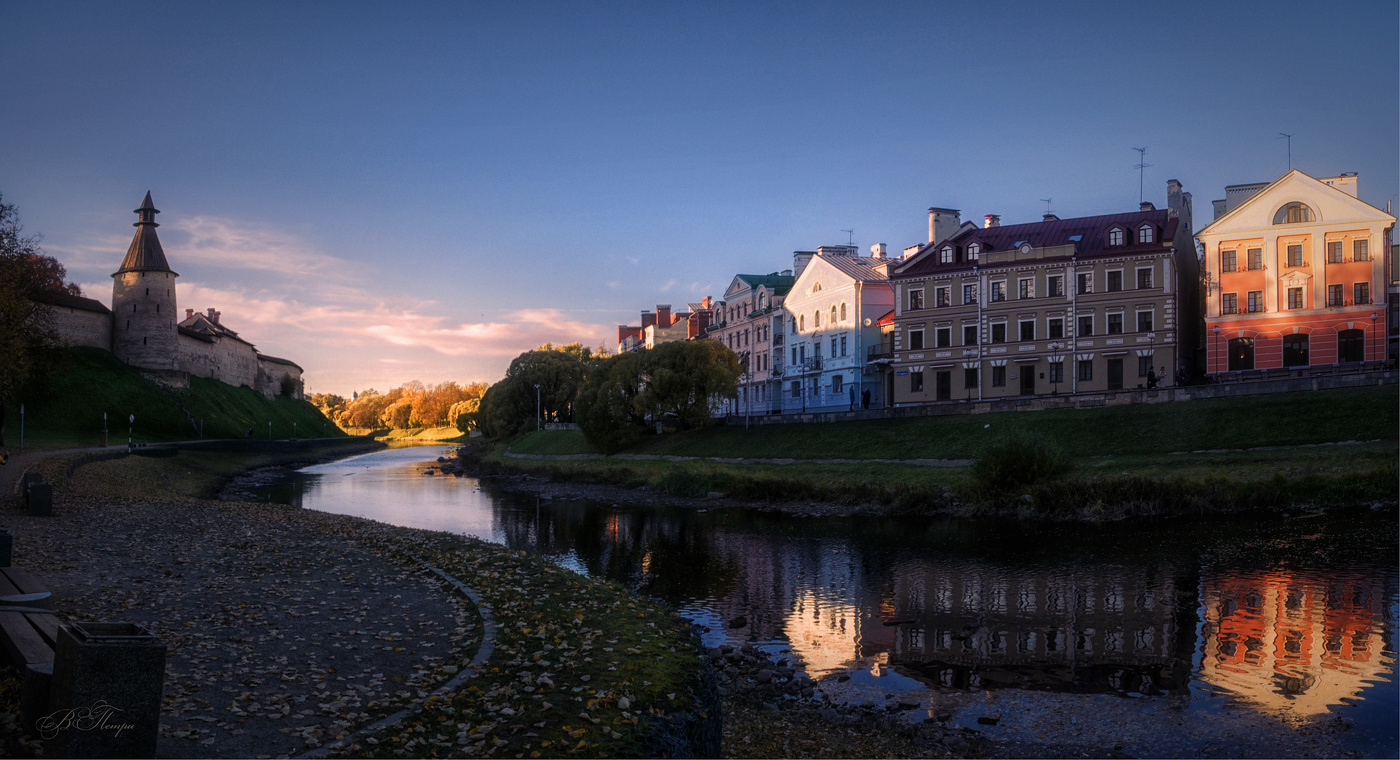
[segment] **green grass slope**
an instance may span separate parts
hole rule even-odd
[[[193,377],[188,391],[168,390],[146,379],[105,351],[84,347],[70,348],[66,364],[51,381],[19,400],[24,401],[26,448],[56,448],[99,444],[105,411],[111,444],[126,439],[128,415],[136,415],[134,435],[139,442],[200,439],[199,422],[203,422],[203,438],[243,438],[251,427],[254,437],[266,439],[270,433],[275,438],[306,437],[335,437],[345,435],[309,402],[279,396],[270,400],[251,389]],[[6,442],[12,449],[18,445],[20,422],[17,403],[7,408]]]
[[[1070,457],[1155,455],[1179,451],[1286,446],[1352,440],[1397,440],[1400,423],[1395,385],[1322,391],[1110,407],[810,424],[752,426],[746,431],[742,424],[724,425],[697,431],[644,438],[626,453],[729,457],[951,459],[976,458],[985,447],[1021,430],[1049,437]],[[538,454],[570,454],[591,451],[578,431],[544,431],[530,434],[511,444],[511,452]]]

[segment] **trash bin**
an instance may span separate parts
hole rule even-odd
[[[45,740],[45,756],[77,758],[155,758],[156,752],[167,648],[159,639],[135,623],[109,622],[81,622],[62,627],[57,638],[48,717],[39,723],[40,736]]]

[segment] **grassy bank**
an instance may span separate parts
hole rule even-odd
[[[646,438],[626,454],[698,457],[688,462],[627,459],[540,460],[506,458],[503,451],[541,455],[590,454],[586,440],[577,431],[543,431],[498,446],[489,458],[503,471],[522,472],[560,481],[643,487],[673,496],[702,497],[715,492],[746,501],[781,502],[819,501],[874,506],[885,512],[991,514],[1097,520],[1136,516],[1351,506],[1397,499],[1397,406],[1394,386],[1123,407],[760,427],[724,426],[681,434]],[[977,459],[999,442],[1027,434],[1045,440],[1071,467],[1066,477],[1007,491],[976,480],[967,467],[927,467],[896,463],[825,463],[824,459]],[[792,464],[715,462],[705,457],[810,460]],[[1363,443],[1323,445],[1350,439]]]
[[[51,449],[99,445],[102,436],[104,413],[111,444],[126,441],[129,415],[136,416],[133,433],[137,442],[151,442],[222,438],[244,438],[251,428],[254,438],[337,437],[346,435],[308,402],[283,396],[269,399],[247,387],[235,387],[213,380],[192,377],[189,390],[170,390],[148,380],[105,351],[86,347],[69,348],[64,366],[51,381],[22,399],[24,406],[25,445],[27,449]],[[18,404],[7,408],[6,441],[12,449],[18,449],[20,420]]]

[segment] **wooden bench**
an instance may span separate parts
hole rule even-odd
[[[15,567],[0,567],[0,606],[17,606],[43,608],[48,609],[51,605],[51,594],[46,587],[23,568]]]
[[[0,606],[0,640],[6,655],[21,677],[20,710],[21,726],[34,726],[39,719],[49,713],[49,701],[58,636],[61,625],[52,610],[15,606]]]

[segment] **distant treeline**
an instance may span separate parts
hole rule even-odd
[[[384,393],[371,389],[359,392],[349,399],[333,394],[314,394],[309,399],[341,428],[372,429],[376,428],[405,429],[453,426],[465,433],[475,428],[478,405],[488,386],[480,382],[461,385],[451,380],[431,387],[415,380]]]

